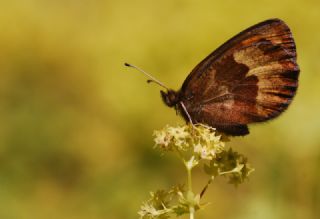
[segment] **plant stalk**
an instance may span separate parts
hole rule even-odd
[[[192,189],[192,175],[191,170],[192,172],[192,167],[190,165],[186,165],[187,173],[187,178],[188,190],[188,194],[193,194]],[[190,201],[189,203],[189,209],[190,219],[194,219],[195,218],[194,213],[195,215],[195,210],[193,205]]]
[[[195,210],[194,212],[194,207],[190,207],[189,209],[190,213],[190,219],[194,219],[194,214]]]
[[[188,179],[187,177],[188,189],[189,190],[187,191],[192,192],[192,178],[191,173],[192,169],[188,167],[187,166],[187,171],[188,177],[187,175]]]

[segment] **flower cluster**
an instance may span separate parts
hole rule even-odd
[[[158,131],[154,131],[154,136],[155,136],[154,140],[156,145],[154,146],[159,148],[164,151],[177,151],[175,150],[181,151],[185,151],[189,149],[190,145],[187,139],[191,138],[190,137],[190,132],[188,131],[189,127],[187,126],[181,126],[173,127],[167,126],[163,129]]]
[[[246,178],[247,180],[250,174],[250,173],[254,171],[247,162],[247,158],[243,157],[245,156],[236,152],[235,152],[230,148],[229,150],[221,151],[223,152],[219,153],[215,159],[210,161],[209,165],[205,164],[204,169],[207,174],[212,176],[215,177],[222,175],[227,177],[230,184],[234,184],[236,186],[239,184],[243,183]]]
[[[221,140],[221,136],[216,134],[214,128],[200,124],[196,126],[188,125],[175,127],[167,126],[164,129],[154,132],[155,139],[155,147],[160,149],[164,151],[174,151],[182,153],[184,152],[191,151],[197,158],[197,160],[203,159],[207,160],[211,160],[215,158],[217,154],[222,152],[225,147],[225,143]]]
[[[187,213],[192,214],[197,210],[202,209],[206,204],[200,203],[201,198],[210,184],[216,177],[221,176],[227,177],[229,183],[236,185],[243,183],[245,179],[248,179],[249,175],[253,170],[247,162],[247,157],[234,151],[231,148],[227,149],[221,135],[217,135],[214,128],[201,124],[196,125],[188,125],[172,127],[167,125],[164,129],[154,132],[155,147],[164,152],[173,152],[177,154],[179,158],[183,160],[189,176],[187,180],[188,188],[187,192],[183,186],[176,186],[167,191],[163,190],[150,193],[151,197],[148,201],[144,202],[139,212],[140,218],[145,219],[165,219],[170,217],[170,213],[178,216]],[[209,175],[208,183],[200,193],[194,194],[191,187],[191,170],[196,166],[200,164],[201,160],[204,164],[204,172]]]
[[[170,217],[170,214],[174,214],[178,216],[189,213],[189,206],[192,205],[196,210],[204,208],[208,204],[200,204],[200,195],[196,195],[196,196],[189,192],[185,192],[184,186],[179,185],[172,188],[168,190],[159,190],[155,192],[150,192],[150,199],[143,203],[139,212],[138,213],[142,219],[166,219]]]

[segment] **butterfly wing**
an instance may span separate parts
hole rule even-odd
[[[217,49],[196,66],[186,79],[183,84],[179,92],[181,99],[194,122],[199,122],[208,124],[227,134],[234,135],[245,135],[249,133],[247,126],[250,123],[266,121],[277,116],[287,108],[295,94],[298,84],[299,67],[296,62],[296,48],[292,35],[288,26],[282,21],[278,19],[271,19],[255,25],[245,30],[229,40]]]

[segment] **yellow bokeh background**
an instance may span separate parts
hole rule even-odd
[[[138,72],[124,67],[123,62],[135,64],[150,72],[170,87],[178,89],[189,72],[197,63],[222,43],[242,30],[265,19],[277,17],[283,19],[291,28],[297,44],[298,60],[301,70],[298,93],[289,109],[278,119],[262,124],[251,126],[251,134],[243,138],[235,138],[228,144],[247,156],[256,170],[248,181],[236,189],[221,178],[212,184],[203,200],[212,203],[206,209],[197,213],[197,218],[252,219],[319,218],[320,212],[320,51],[320,0],[223,1],[203,0],[164,0],[160,1],[144,0],[125,1],[45,0],[14,0],[0,2],[0,212],[0,219],[36,219],[40,218],[69,219],[115,219],[138,218],[137,212],[142,202],[148,198],[149,191],[184,182],[185,174],[183,167],[172,155],[162,156],[153,149],[152,131],[168,124],[174,125],[183,123],[182,119],[162,103],[157,85],[145,83],[146,78]],[[194,174],[194,190],[199,191],[207,180],[199,168]]]

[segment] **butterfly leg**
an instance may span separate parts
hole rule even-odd
[[[180,104],[186,114],[188,118],[190,123],[191,123],[192,127],[194,127],[194,124],[191,117],[186,108],[183,102],[181,101],[180,100]]]

